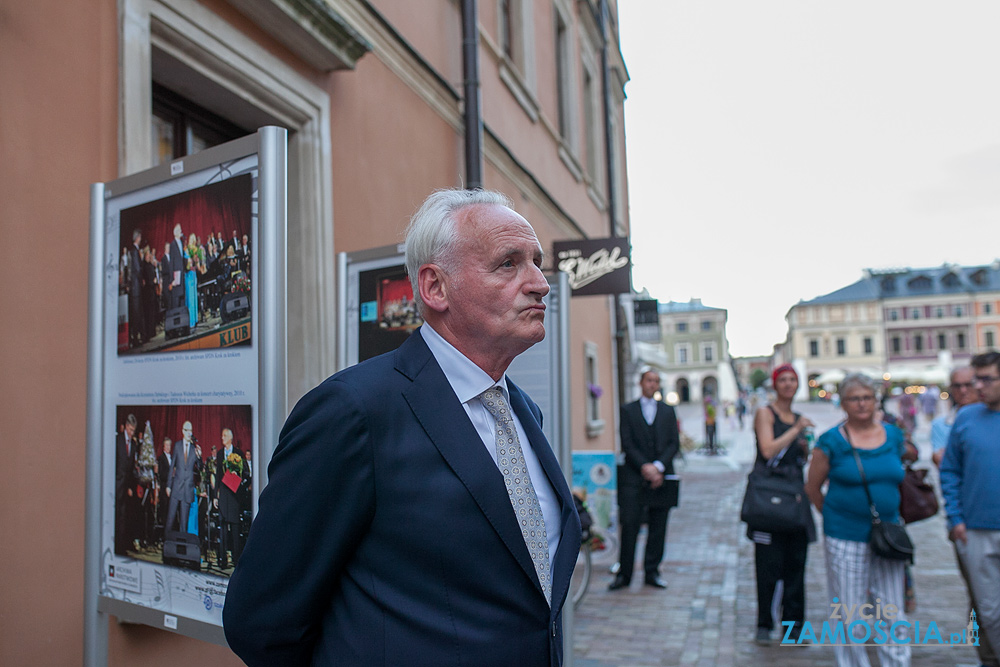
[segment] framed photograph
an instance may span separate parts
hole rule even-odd
[[[105,452],[115,460],[115,497],[114,554],[122,557],[228,577],[242,553],[252,518],[253,468],[253,423],[251,405],[120,405],[116,407],[116,431]]]
[[[120,215],[118,354],[123,355],[249,345],[253,280],[252,223],[254,197],[252,173],[244,173],[122,209]]]

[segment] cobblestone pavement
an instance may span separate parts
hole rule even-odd
[[[668,528],[666,557],[660,571],[670,584],[666,591],[644,587],[638,574],[629,589],[613,592],[606,590],[612,578],[608,569],[617,556],[613,551],[596,553],[590,590],[574,614],[573,667],[637,667],[671,665],[704,667],[753,665],[834,666],[832,647],[758,646],[752,641],[756,623],[756,595],[752,544],[745,536],[745,527],[738,518],[747,473],[755,451],[749,419],[743,431],[734,423],[720,423],[720,440],[727,449],[725,456],[710,457],[690,452],[678,466],[682,479],[680,506],[671,512]],[[933,620],[943,632],[958,632],[968,623],[967,598],[950,543],[946,539],[943,513],[908,528],[917,549],[913,570],[918,608],[909,618],[925,627]],[[811,544],[807,564],[807,619],[818,629],[829,616],[831,602],[827,594],[822,542]],[[979,664],[972,647],[913,646],[912,665],[936,667]],[[817,421],[817,433],[836,423],[841,413],[828,404],[809,404],[795,407]],[[694,413],[679,409],[683,429],[700,443],[702,436]],[[921,451],[921,462],[929,461],[928,423],[920,422],[915,438]],[[641,562],[642,535],[636,552]],[[872,652],[872,665],[880,664]]]

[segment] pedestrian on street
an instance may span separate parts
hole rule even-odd
[[[966,572],[978,615],[980,634],[993,648],[1000,647],[1000,525],[1000,352],[991,351],[973,357],[974,380],[980,402],[960,409],[951,430],[940,472],[942,494],[944,498],[950,538],[954,543]]]
[[[500,192],[455,189],[432,193],[412,218],[406,236],[406,270],[425,322],[398,349],[336,373],[297,403],[282,430],[245,548],[230,580],[222,617],[229,646],[249,665],[394,665],[446,667],[558,667],[563,661],[562,611],[581,544],[580,519],[561,468],[542,430],[540,408],[504,374],[515,357],[543,339],[548,282],[541,271],[543,252],[533,229]]]
[[[679,428],[674,408],[655,398],[660,389],[660,377],[657,371],[650,369],[640,375],[641,398],[622,407],[620,418],[620,439],[625,461],[619,468],[619,486],[618,493],[621,534],[620,538],[619,571],[609,587],[612,591],[628,587],[633,573],[635,557],[635,546],[645,508],[648,518],[648,534],[644,558],[644,584],[661,590],[667,587],[666,581],[660,577],[658,569],[664,554],[668,515],[671,508],[677,504],[677,485],[666,483],[666,476],[674,474],[673,461],[679,450]]]
[[[717,410],[712,397],[706,397],[704,404],[705,442],[708,455],[717,455],[716,436]]]
[[[782,622],[794,622],[790,637],[797,640],[802,628],[805,615],[805,573],[808,544],[817,538],[811,512],[806,511],[805,528],[792,527],[787,531],[764,532],[748,525],[748,537],[754,542],[758,615],[755,641],[763,646],[769,644],[774,626],[772,611],[778,582],[783,582],[780,602]],[[774,402],[758,410],[754,419],[757,452],[754,468],[768,467],[785,471],[787,476],[802,480],[804,466],[809,454],[809,445],[804,435],[805,430],[815,425],[810,419],[793,411],[792,402],[799,387],[799,378],[792,364],[781,364],[772,372],[772,381],[776,394]]]
[[[840,383],[841,404],[847,416],[846,421],[822,434],[812,454],[806,487],[810,499],[823,516],[828,587],[831,601],[836,598],[845,609],[856,608],[869,602],[869,597],[881,599],[882,609],[891,604],[898,610],[894,621],[905,621],[904,561],[887,559],[875,554],[868,544],[871,531],[871,517],[866,490],[858,465],[860,459],[872,500],[883,522],[898,522],[900,499],[898,487],[904,476],[903,457],[916,459],[916,452],[907,448],[902,430],[878,420],[878,405],[873,382],[866,376],[853,372]],[[894,622],[895,639],[878,646],[881,664],[905,667],[910,664],[909,626]],[[836,645],[835,652],[838,667],[870,667],[865,646]],[[863,637],[862,627],[852,624],[855,637]],[[821,489],[828,480],[829,485],[825,496]]]
[[[951,371],[948,392],[952,405],[946,414],[935,418],[931,425],[932,461],[940,468],[942,463],[952,428],[959,410],[964,407],[978,402],[979,394],[976,388],[974,369],[970,366],[962,366]],[[981,633],[979,639],[979,644],[976,648],[981,664],[990,667],[1000,667],[1000,664],[987,636]],[[957,563],[968,593],[970,602],[970,609],[978,608],[969,574],[959,553],[957,545],[953,542]]]

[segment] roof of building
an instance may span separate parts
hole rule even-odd
[[[988,265],[963,266],[948,264],[933,268],[866,269],[862,278],[855,283],[810,300],[800,301],[798,305],[817,305],[905,297],[977,292],[1000,291],[1000,259]]]
[[[702,303],[700,298],[693,298],[688,302],[677,302],[673,301],[661,302],[657,305],[659,314],[672,314],[689,312],[710,311],[724,311],[725,309],[707,306]]]

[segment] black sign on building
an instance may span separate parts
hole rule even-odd
[[[567,273],[573,296],[629,293],[631,289],[631,272],[630,247],[626,238],[613,237],[604,239],[585,239],[570,241],[558,241],[553,244],[553,253],[556,259],[556,268],[561,271]]]
[[[654,299],[642,299],[633,301],[634,309],[634,329],[636,341],[655,343],[660,342],[661,336],[658,312],[658,301]]]

